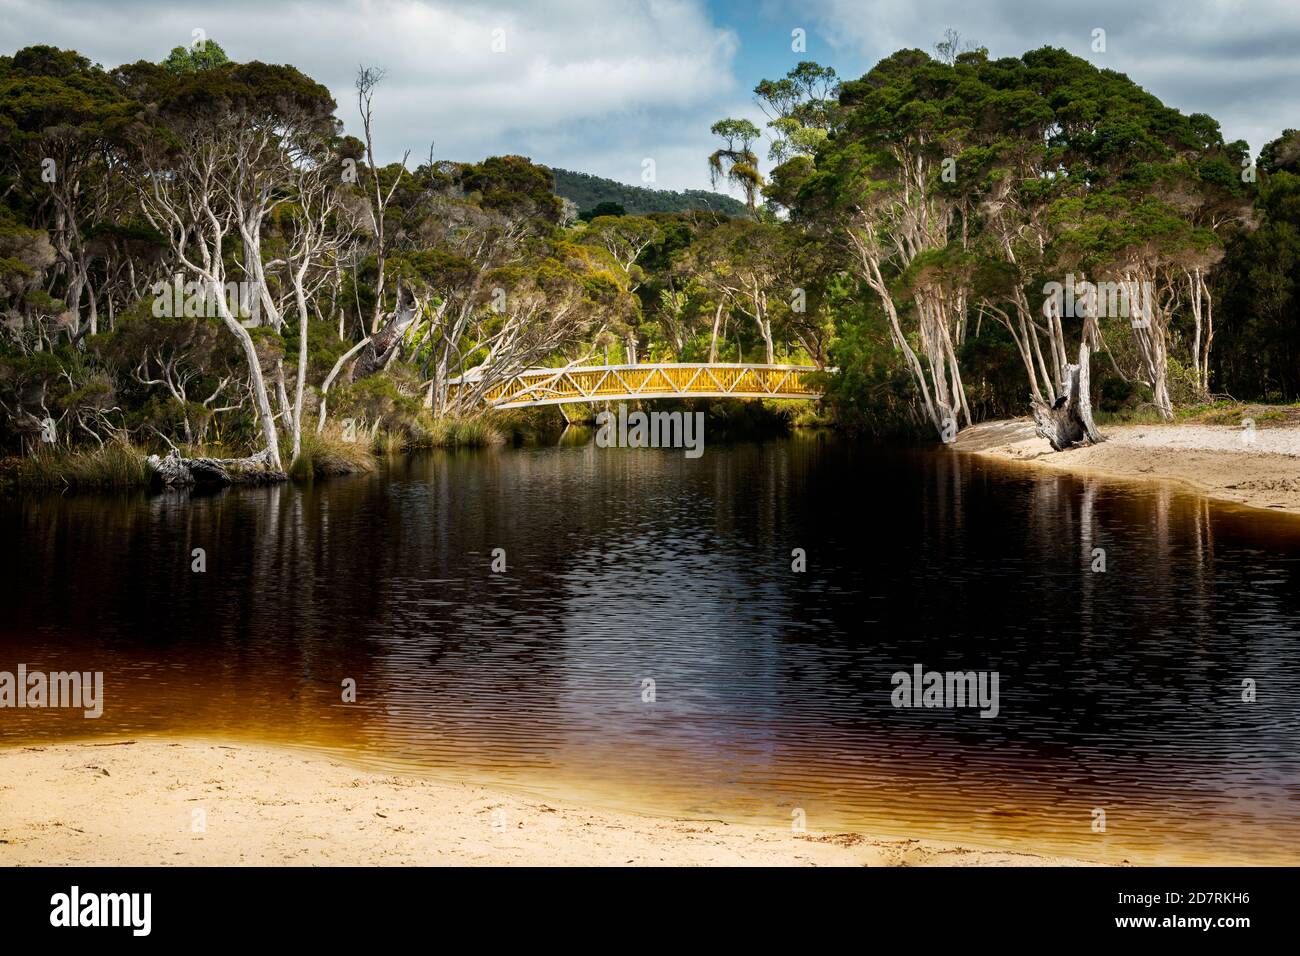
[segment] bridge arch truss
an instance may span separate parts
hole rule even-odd
[[[711,397],[791,399],[815,400],[822,397],[822,389],[812,381],[812,374],[821,371],[813,366],[740,363],[661,363],[655,364],[580,366],[565,368],[531,369],[520,373],[487,390],[482,398],[494,408],[508,409],[572,403],[593,403],[622,400]],[[449,383],[452,393],[472,382],[457,378]]]

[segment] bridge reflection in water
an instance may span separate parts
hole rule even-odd
[[[813,366],[739,363],[666,363],[654,364],[587,366],[526,370],[484,391],[481,400],[499,409],[613,400],[710,397],[801,399],[815,400],[822,397],[822,388],[812,377],[821,370]],[[460,389],[473,389],[478,384],[470,376],[449,382],[449,399],[454,399]]]

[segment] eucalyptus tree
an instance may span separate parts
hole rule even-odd
[[[1244,141],[1224,142],[1218,122],[1204,114],[1193,114],[1187,118],[1192,131],[1195,152],[1179,151],[1174,162],[1165,167],[1155,185],[1158,195],[1177,210],[1199,233],[1172,258],[1167,281],[1185,291],[1184,303],[1192,313],[1193,329],[1189,352],[1196,386],[1202,396],[1210,393],[1211,350],[1215,334],[1212,276],[1224,256],[1227,234],[1240,227],[1252,225],[1251,208],[1256,170],[1250,168],[1248,145]]]
[[[188,46],[178,46],[173,48],[166,59],[160,64],[166,72],[178,76],[218,67],[230,62],[229,57],[219,43],[213,39],[197,39]]]
[[[494,288],[505,290],[504,296],[484,298],[474,320],[469,348],[465,352],[467,366],[460,377],[461,387],[447,399],[441,411],[465,415],[476,414],[489,391],[531,367],[541,366],[560,358],[556,374],[589,361],[596,349],[594,342],[609,324],[610,314],[630,297],[605,273],[583,270],[580,260],[567,255],[563,243],[537,250],[538,256],[493,271],[486,279]]]
[[[778,224],[735,220],[709,233],[709,241],[722,243],[722,250],[732,263],[730,274],[733,301],[737,309],[753,322],[763,344],[765,360],[769,365],[775,362],[775,344],[773,332],[774,302],[791,289],[790,277],[782,272],[785,233]]]
[[[127,418],[127,425],[149,431],[173,448],[172,434],[177,434],[188,445],[202,444],[224,413],[239,411],[242,405],[238,393],[243,378],[240,352],[217,320],[201,315],[153,315],[149,299],[140,299],[134,308],[125,311],[115,331],[92,341],[91,350],[114,377],[147,391],[162,389],[163,400],[148,399],[135,401],[136,408]]]
[[[1057,154],[1064,187],[1050,209],[1055,233],[1050,251],[1059,272],[1078,272],[1095,288],[1098,282],[1116,283],[1128,293],[1131,314],[1135,297],[1141,304],[1138,313],[1120,316],[1129,325],[1139,360],[1138,376],[1150,389],[1154,406],[1163,418],[1173,417],[1169,379],[1171,345],[1180,334],[1180,317],[1190,311],[1192,328],[1188,353],[1198,392],[1208,391],[1209,350],[1213,332],[1207,271],[1222,256],[1219,230],[1244,216],[1248,199],[1240,176],[1245,144],[1224,142],[1215,122],[1202,114],[1183,115],[1120,74],[1101,70],[1063,51],[1045,47],[1023,55],[1031,83],[1052,109],[1055,119],[1049,142]],[[1104,333],[1095,311],[1099,296],[1084,296],[1083,331],[1089,340],[1100,340]]]
[[[910,284],[911,298],[895,284],[919,255],[941,251],[951,242],[964,246],[969,230],[959,198],[941,187],[964,145],[969,125],[969,105],[962,95],[963,68],[937,63],[920,51],[908,49],[885,59],[860,80],[844,84],[842,94],[843,128],[817,152],[815,169],[803,168],[794,204],[796,220],[818,229],[829,229],[850,254],[855,276],[879,298],[894,342],[914,380],[926,417],[941,436],[951,439],[962,417],[971,422],[955,349],[964,331],[968,290],[948,283],[940,295],[938,286],[924,282]],[[915,323],[912,331],[903,326],[909,317]]]
[[[756,198],[762,185],[762,178],[758,169],[758,158],[751,148],[762,132],[750,120],[727,118],[713,124],[710,131],[723,140],[723,145],[708,156],[708,163],[711,181],[715,188],[720,177],[741,188],[747,204],[752,211],[755,207]]]
[[[756,101],[768,119],[767,125],[772,131],[768,158],[781,164],[796,155],[812,155],[839,123],[839,80],[835,70],[810,61],[802,61],[778,80],[762,80],[753,90]]]
[[[490,157],[479,164],[448,165],[433,182],[421,210],[419,224],[410,230],[415,239],[419,274],[440,302],[417,333],[416,350],[428,375],[426,403],[436,415],[451,411],[450,379],[470,371],[494,318],[525,305],[524,299],[510,301],[517,290],[506,280],[519,276],[527,286],[525,263],[541,254],[564,213],[561,201],[551,193],[551,172],[519,156]],[[532,354],[531,339],[507,333],[497,341],[493,359],[475,373],[483,383],[495,384],[491,376],[515,362],[510,352],[517,347]]]
[[[1118,364],[1106,341],[1103,282],[1140,294],[1126,296],[1149,314],[1129,316],[1139,376],[1149,387],[1160,415],[1171,416],[1170,351],[1188,314],[1191,365],[1200,391],[1208,390],[1209,346],[1214,332],[1208,272],[1221,255],[1218,231],[1243,217],[1245,194],[1236,175],[1244,144],[1226,144],[1208,116],[1183,116],[1125,78],[1051,47],[991,62],[983,50],[959,52],[950,41],[945,63],[917,51],[900,51],[841,89],[839,129],[810,156],[795,156],[773,171],[766,195],[792,211],[795,224],[832,236],[853,254],[855,277],[879,297],[892,337],[932,423],[944,433],[959,418],[971,421],[958,357],[970,332],[969,310],[994,317],[1017,345],[1034,404],[1050,405],[1072,386],[1075,363],[1069,337],[1079,336],[1081,362],[1101,347]],[[1074,281],[1085,292],[1068,312],[1051,289]]]
[[[355,80],[358,112],[360,117],[370,184],[368,190],[368,209],[372,236],[375,244],[376,274],[374,289],[375,299],[371,324],[371,334],[379,332],[385,305],[385,265],[389,249],[389,239],[386,220],[388,208],[398,187],[401,183],[409,155],[409,150],[392,173],[391,182],[385,184],[375,157],[373,143],[373,98],[375,89],[385,76],[384,70],[373,67],[361,67]]]
[[[665,350],[670,361],[682,361],[690,346],[692,335],[690,296],[685,290],[677,288],[670,282],[659,290],[659,299],[656,314],[656,324],[665,343]]]
[[[12,59],[0,65],[0,125],[5,164],[13,172],[14,182],[33,205],[28,220],[48,235],[58,255],[61,299],[67,306],[66,330],[74,337],[98,332],[98,296],[91,277],[95,250],[87,240],[95,228],[110,220],[119,198],[110,167],[111,145],[119,129],[138,107],[119,92],[109,74],[79,54],[46,46],[34,46],[18,51]],[[83,302],[88,323],[82,328]]]
[[[349,207],[340,202],[341,184],[340,165],[333,161],[327,140],[309,140],[291,156],[288,171],[293,201],[289,208],[290,236],[284,259],[298,320],[298,354],[296,366],[296,378],[291,420],[293,458],[300,454],[303,430],[303,411],[308,365],[309,322],[314,307],[312,303],[321,287],[337,275],[337,257],[353,236],[359,224],[349,217]]]
[[[1048,208],[1061,183],[1058,153],[1048,141],[1054,122],[1052,111],[1036,90],[1028,88],[1026,70],[1020,60],[985,61],[983,51],[961,51],[959,37],[949,30],[940,57],[968,73],[961,87],[970,107],[970,128],[963,137],[964,147],[953,159],[952,176],[942,177],[940,187],[959,205],[963,227],[961,255],[954,257],[971,283],[970,301],[979,314],[993,317],[1011,336],[1025,370],[1031,401],[1052,403],[1068,362],[1065,329],[1050,300],[1039,310],[1034,285],[1041,285],[1045,251],[1051,239]],[[957,336],[962,341],[966,330],[963,325]]]
[[[769,301],[769,314],[775,334],[788,353],[800,348],[818,368],[824,368],[829,360],[836,329],[828,303],[832,286],[838,285],[846,266],[837,246],[818,234],[799,229],[783,228],[778,233],[780,241],[774,247],[774,270],[778,278]]]
[[[964,38],[956,29],[946,28],[943,39],[935,43],[933,47],[937,59],[949,65],[955,64],[959,56],[966,53],[982,52],[987,55],[987,49],[980,47],[974,42]]]
[[[338,359],[322,387],[318,430],[324,428],[326,395],[337,379],[354,382],[379,373],[399,360],[418,371],[423,380],[424,402],[434,415],[479,413],[482,396],[517,372],[579,347],[608,324],[623,323],[635,304],[627,279],[636,272],[629,251],[616,242],[622,264],[599,242],[583,244],[562,239],[558,229],[564,207],[551,191],[551,172],[519,156],[503,156],[472,164],[440,163],[420,167],[409,179],[412,188],[397,191],[390,213],[401,218],[400,240],[391,247],[385,271],[398,288],[398,307],[378,332],[366,336]]]
[[[1057,159],[1048,142],[1054,116],[1018,59],[990,62],[984,49],[962,51],[951,37],[942,63],[919,51],[902,51],[881,62],[861,80],[844,84],[838,111],[839,130],[811,157],[796,156],[773,171],[767,196],[793,211],[795,222],[827,236],[849,252],[855,277],[879,299],[894,344],[912,378],[927,418],[943,437],[952,437],[959,422],[972,420],[959,356],[972,332],[972,314],[992,316],[1011,333],[1025,369],[1032,400],[1054,393],[1068,362],[1064,329],[1057,317],[1038,315],[1029,292],[1050,238],[1046,216]]]
[[[1300,397],[1300,326],[1295,317],[1300,311],[1300,131],[1286,130],[1281,137],[1263,146],[1258,161],[1258,186],[1250,221],[1231,230],[1225,238],[1225,256],[1218,270],[1216,290],[1220,304],[1222,345],[1213,365],[1221,388],[1234,395],[1256,395],[1291,403]]]
[[[803,320],[811,287],[824,280],[814,243],[807,237],[776,222],[733,219],[699,233],[690,245],[680,250],[673,262],[673,275],[710,305],[714,312],[709,338],[708,362],[716,362],[728,319],[738,315],[753,326],[768,364],[776,361],[777,343],[802,337],[815,357],[824,351],[813,342],[821,330]]]
[[[582,235],[582,242],[603,248],[619,274],[628,293],[637,293],[646,275],[637,262],[650,246],[663,239],[663,231],[656,223],[644,216],[602,216],[591,219]],[[634,365],[638,360],[638,344],[635,324],[630,322],[624,332],[624,340],[628,361]]]
[[[282,471],[279,437],[257,342],[226,294],[230,263],[239,252],[247,280],[254,283],[259,301],[277,331],[281,325],[279,311],[267,287],[261,244],[263,225],[290,199],[296,176],[296,163],[338,135],[333,102],[327,90],[290,67],[233,63],[192,74],[164,86],[147,123],[135,132],[130,168],[143,215],[168,240],[175,263],[200,283],[216,313],[242,349],[248,367],[249,387],[269,467]]]
[[[695,299],[702,301],[712,312],[706,362],[713,363],[718,360],[720,342],[725,333],[726,322],[739,291],[740,282],[732,254],[736,232],[733,220],[724,224],[698,233],[690,244],[676,252],[671,265],[673,274]]]

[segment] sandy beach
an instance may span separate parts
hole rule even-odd
[[[327,757],[276,747],[193,740],[140,739],[21,747],[0,750],[0,866],[45,865],[742,865],[747,866],[1072,865],[1082,861],[912,840],[875,839],[865,834],[729,824],[716,820],[663,818],[577,806],[461,784],[366,772]]]
[[[1046,440],[1035,435],[1032,420],[1026,418],[982,423],[961,431],[953,447],[959,451],[1056,470],[1126,479],[1173,481],[1211,498],[1259,508],[1300,514],[1300,426],[1261,427],[1248,436],[1240,426],[1196,424],[1124,425],[1101,428],[1107,440],[1099,445],[1054,452]]]

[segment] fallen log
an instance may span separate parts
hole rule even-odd
[[[218,459],[209,457],[184,458],[174,448],[167,456],[149,455],[147,461],[154,470],[154,483],[166,487],[217,487],[238,484],[258,485],[275,483],[288,480],[286,473],[268,468],[268,454],[266,450],[245,458]]]
[[[1036,434],[1047,439],[1056,452],[1075,446],[1095,444],[1104,441],[1093,420],[1090,397],[1090,346],[1085,342],[1080,345],[1078,364],[1067,364],[1063,370],[1062,393],[1051,406],[1036,400],[1031,402]]]

